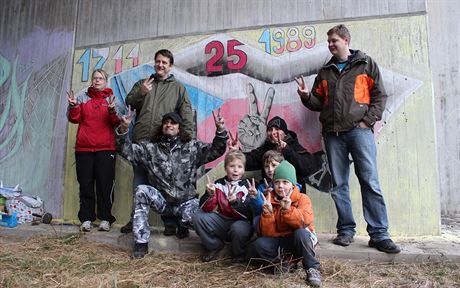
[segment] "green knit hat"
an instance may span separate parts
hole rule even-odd
[[[275,170],[273,179],[275,181],[279,179],[282,179],[290,181],[293,185],[296,185],[297,181],[296,176],[296,172],[295,167],[286,160],[283,160],[277,167]]]

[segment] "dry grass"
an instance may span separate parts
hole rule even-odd
[[[0,236],[0,287],[7,287],[206,287],[299,287],[304,285],[304,272],[300,269],[293,273],[275,276],[266,274],[263,270],[243,265],[232,265],[229,260],[221,260],[208,263],[201,263],[196,256],[189,256],[151,253],[146,258],[139,260],[130,260],[127,252],[110,246],[81,240],[78,233],[61,238],[41,237],[15,242]],[[323,259],[323,287],[460,287],[460,266],[455,263],[387,264],[375,264],[338,261]]]

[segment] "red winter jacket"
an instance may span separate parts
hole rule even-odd
[[[115,135],[114,128],[120,124],[120,119],[116,112],[109,112],[108,107],[109,103],[107,98],[113,94],[111,88],[106,88],[99,90],[89,87],[87,93],[77,96],[77,105],[73,106],[69,105],[67,113],[68,118],[71,123],[79,124],[78,129],[75,150],[81,152],[92,152],[108,150],[115,151]]]

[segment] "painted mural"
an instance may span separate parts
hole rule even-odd
[[[34,31],[21,39],[19,43],[0,43],[0,180],[6,186],[14,186],[19,184],[26,194],[40,197],[45,203],[45,208],[56,216],[62,215],[62,200],[63,174],[66,122],[63,116],[65,103],[61,102],[65,84],[69,80],[72,34],[64,32],[49,32],[37,27]],[[48,43],[53,43],[51,48]]]
[[[243,150],[248,151],[260,145],[265,139],[266,122],[277,115],[285,119],[289,129],[297,133],[299,141],[308,151],[313,153],[322,150],[321,128],[318,118],[319,114],[306,109],[301,103],[296,91],[295,77],[302,75],[311,88],[317,72],[331,57],[327,47],[327,30],[337,23],[263,28],[254,30],[147,40],[101,47],[86,47],[75,50],[72,87],[75,91],[84,92],[88,86],[91,71],[96,68],[106,69],[112,76],[109,81],[120,105],[124,109],[124,99],[135,82],[154,73],[153,61],[154,53],[163,47],[172,51],[175,57],[173,75],[186,86],[196,115],[198,139],[208,142],[212,141],[215,129],[211,111],[220,108],[228,129],[234,134],[238,133]],[[375,127],[377,142],[390,141],[391,137],[382,135],[395,132],[385,130],[388,123],[401,120],[399,110],[406,105],[411,97],[419,93],[427,94],[419,91],[426,81],[405,66],[391,61],[411,58],[417,49],[423,50],[415,64],[423,71],[429,71],[427,57],[422,47],[412,47],[404,42],[408,39],[398,38],[397,33],[386,33],[399,29],[403,30],[406,24],[416,33],[427,34],[421,27],[424,22],[423,16],[410,19],[375,20],[372,24],[374,34],[365,34],[370,21],[358,21],[348,24],[354,37],[362,39],[356,48],[368,52],[380,64],[383,80],[389,96],[383,119]],[[312,195],[312,198],[320,202],[325,214],[334,213],[328,198]],[[324,225],[326,231],[333,231],[334,217],[329,217],[322,222],[318,220],[319,226]],[[316,173],[314,181],[320,181],[325,177],[327,166]],[[388,49],[380,51],[378,45],[391,48],[392,57],[387,57]],[[212,168],[224,159],[220,158],[207,167]],[[392,42],[385,42],[384,37],[390,37]],[[426,46],[426,41],[413,42]],[[350,48],[355,48],[353,40]],[[359,196],[354,194],[353,201]],[[399,45],[406,45],[403,50]],[[368,40],[373,37],[374,42]]]
[[[271,117],[278,115],[286,119],[289,129],[298,134],[299,142],[311,152],[316,152],[322,149],[320,127],[318,113],[310,111],[302,106],[296,91],[295,77],[303,74],[311,88],[317,71],[331,58],[325,41],[317,42],[317,26],[300,26],[294,27],[273,28],[256,31],[193,37],[159,41],[155,40],[143,42],[75,51],[74,86],[85,86],[89,84],[91,71],[98,68],[105,68],[111,73],[110,86],[114,90],[119,103],[123,105],[126,96],[135,82],[154,73],[153,61],[140,61],[140,53],[145,60],[152,60],[156,47],[171,49],[176,57],[173,73],[186,87],[197,115],[198,139],[205,141],[211,141],[214,135],[214,124],[211,115],[212,110],[220,108],[230,130],[238,134],[243,151],[249,151],[260,146],[265,140],[266,124]],[[394,111],[422,82],[383,68],[382,73],[390,98],[383,120],[377,128],[377,132]],[[213,167],[222,158],[209,165]],[[181,42],[186,42],[187,46],[183,48]],[[86,87],[78,92],[83,93]]]

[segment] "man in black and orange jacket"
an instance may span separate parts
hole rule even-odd
[[[329,62],[320,69],[311,91],[308,90],[303,78],[296,79],[299,85],[298,92],[303,104],[311,110],[320,112],[320,120],[322,124],[327,156],[335,185],[331,194],[336,206],[338,216],[337,227],[337,236],[332,242],[337,245],[346,246],[352,244],[355,233],[356,224],[353,216],[349,188],[350,154],[354,162],[355,172],[361,186],[364,217],[367,223],[367,231],[370,237],[369,246],[387,253],[399,253],[400,249],[390,238],[388,231],[388,222],[387,211],[379,183],[377,170],[376,155],[376,146],[373,133],[373,125],[381,119],[385,106],[387,96],[378,66],[371,57],[358,50],[348,49],[351,38],[349,31],[344,25],[338,25],[328,30],[328,48],[333,56]]]

